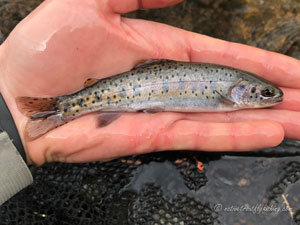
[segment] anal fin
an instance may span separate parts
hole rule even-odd
[[[108,125],[121,116],[122,112],[101,112],[99,115],[98,125],[99,129],[100,127],[104,127]]]
[[[138,112],[142,112],[151,114],[165,111],[163,108],[159,107],[154,107],[152,108],[143,109],[136,111]]]

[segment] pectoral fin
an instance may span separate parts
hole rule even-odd
[[[216,93],[220,95],[220,100],[224,105],[233,106],[235,105],[235,102],[230,99],[219,92],[217,90]]]

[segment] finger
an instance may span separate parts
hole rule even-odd
[[[124,27],[137,33],[146,39],[148,43],[151,43],[153,49],[151,57],[190,61],[213,63],[225,65],[248,71],[257,74],[266,79],[278,85],[286,87],[300,88],[300,78],[299,74],[300,68],[300,62],[293,58],[280,54],[240,44],[225,41],[194,33],[175,28],[167,25],[151,22],[145,23],[145,21],[123,18],[122,22],[128,25]]]
[[[133,11],[140,9],[157,8],[161,8],[173,5],[183,1],[184,0],[121,0],[123,1],[117,0],[108,0],[103,2],[105,3],[103,4],[107,4],[112,12],[116,13],[121,14]]]
[[[291,110],[296,111],[300,111],[300,90],[298,89],[285,88],[281,88],[284,93],[283,102],[271,108],[280,109]]]
[[[80,151],[67,157],[66,160],[69,162],[80,162],[89,161],[95,159],[104,159],[110,156],[113,151],[116,157],[121,155],[146,153],[154,151],[177,150],[192,150],[215,151],[245,151],[275,146],[282,142],[283,136],[284,136],[282,127],[277,123],[266,121],[243,123],[203,123],[186,120],[178,120],[173,123],[166,129],[155,135],[150,139],[143,135],[136,134],[135,139],[135,143],[140,143],[134,146],[129,145],[125,147],[122,143],[127,143],[126,139],[119,139],[118,143],[112,145],[108,155],[99,154],[97,147],[89,149],[88,151]],[[112,141],[115,139],[107,140],[108,141]]]
[[[233,112],[221,113],[193,113],[187,114],[187,119],[199,121],[212,122],[243,122],[250,121],[267,120],[271,120],[275,122],[280,123],[284,129],[285,137],[288,138],[298,140],[300,139],[300,112],[286,110],[274,109],[258,109],[256,110],[242,110]]]
[[[270,121],[227,123],[211,123],[196,121],[190,121],[186,119],[186,115],[181,113],[169,113],[150,114],[144,114],[126,113],[107,127],[101,128],[97,128],[97,121],[95,115],[90,115],[80,118],[50,132],[44,136],[28,144],[29,153],[35,163],[40,164],[46,160],[51,161],[55,160],[73,162],[81,162],[93,160],[103,160],[126,155],[147,153],[153,151],[174,150],[202,150],[213,151],[222,150],[226,151],[251,150],[253,149],[274,146],[280,143],[284,135],[283,130],[280,124]]]

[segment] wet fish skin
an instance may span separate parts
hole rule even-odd
[[[268,82],[252,74],[232,68],[224,66],[212,64],[169,61],[160,61],[139,66],[130,71],[122,73],[118,75],[99,80],[89,86],[69,95],[62,96],[52,99],[52,108],[45,110],[45,107],[40,107],[32,108],[35,106],[44,106],[45,104],[39,100],[34,101],[28,97],[21,97],[16,100],[21,111],[32,119],[34,126],[28,126],[29,134],[34,132],[31,130],[36,130],[36,120],[42,121],[46,119],[50,120],[52,125],[52,129],[82,115],[95,111],[108,112],[131,112],[144,111],[148,112],[165,111],[194,112],[205,112],[228,111],[249,108],[257,108],[268,107],[277,104],[282,101],[283,92],[280,89]],[[28,109],[28,101],[34,102]],[[33,112],[28,114],[29,108]],[[48,112],[48,114],[40,113],[44,111]],[[23,106],[27,104],[27,108]]]

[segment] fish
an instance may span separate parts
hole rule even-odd
[[[273,106],[279,103],[283,100],[283,93],[279,88],[267,81],[251,73],[226,66],[214,64],[202,63],[184,62],[168,60],[151,60],[137,66],[131,70],[109,77],[102,79],[91,78],[86,81],[83,88],[73,93],[62,96],[43,98],[20,96],[16,98],[16,101],[19,111],[29,118],[25,130],[27,139],[33,140],[58,127],[80,116],[94,112],[99,112],[99,127],[107,126],[116,119],[124,112],[136,112],[153,113],[165,111],[180,112],[223,112],[243,109],[262,108]]]

